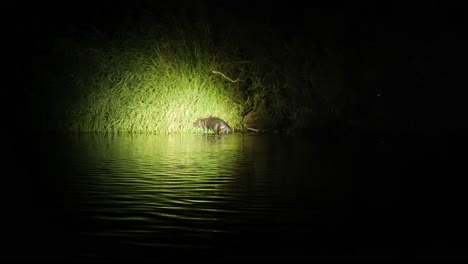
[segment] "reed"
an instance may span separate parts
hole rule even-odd
[[[43,125],[68,132],[151,133],[202,133],[201,129],[192,128],[193,122],[199,118],[214,116],[224,119],[235,131],[244,130],[244,117],[253,110],[271,129],[286,128],[291,131],[311,128],[322,124],[327,125],[328,120],[345,115],[343,96],[343,57],[339,52],[319,50],[314,40],[281,36],[281,31],[265,30],[261,26],[249,25],[249,30],[240,31],[223,24],[217,27],[221,29],[214,33],[209,24],[193,24],[173,21],[156,23],[150,22],[119,30],[112,35],[96,31],[91,39],[83,41],[66,40],[53,63],[64,60],[64,67],[48,74],[44,82],[49,94],[30,97],[32,112],[47,121]]]
[[[225,120],[234,127],[241,125],[243,108],[242,102],[234,102],[234,91],[224,79],[210,74],[213,70],[234,71],[228,57],[217,50],[211,45],[208,33],[199,28],[195,30],[186,31],[178,30],[173,31],[157,28],[143,32],[139,30],[130,30],[109,41],[109,46],[101,49],[85,50],[84,56],[93,56],[94,65],[85,65],[96,70],[85,79],[75,81],[81,94],[67,112],[67,131],[78,132],[108,132],[177,133],[200,132],[191,126],[196,119],[209,116],[217,116]]]

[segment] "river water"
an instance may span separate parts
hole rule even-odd
[[[319,140],[310,137],[275,134],[236,133],[227,135],[127,135],[82,134],[42,137],[35,137],[20,146],[30,146],[15,154],[15,176],[24,177],[19,192],[15,191],[8,198],[16,201],[11,218],[6,227],[11,229],[7,236],[10,257],[24,259],[92,260],[125,260],[194,259],[305,259],[396,259],[409,252],[415,242],[423,255],[428,254],[430,245],[421,245],[425,240],[417,237],[425,232],[420,225],[408,220],[408,209],[402,197],[407,175],[410,162],[395,163],[396,146],[382,139],[370,138],[354,140],[324,138]],[[410,160],[414,153],[406,151],[398,154]],[[407,236],[410,225],[415,226],[415,234]]]

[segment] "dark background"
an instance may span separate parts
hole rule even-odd
[[[465,117],[466,61],[466,11],[461,4],[446,4],[442,1],[425,1],[411,5],[402,1],[385,4],[357,4],[353,1],[342,3],[331,3],[327,7],[290,1],[275,3],[267,1],[66,1],[54,3],[17,1],[5,4],[7,35],[3,42],[8,46],[4,51],[6,67],[14,70],[5,77],[11,84],[5,86],[4,108],[7,137],[7,179],[4,186],[7,236],[2,236],[6,243],[21,244],[21,227],[27,225],[29,213],[24,211],[31,198],[28,194],[36,191],[29,178],[36,177],[34,168],[37,164],[24,158],[26,152],[40,155],[41,150],[36,148],[35,138],[27,132],[29,107],[24,97],[27,89],[35,89],[33,77],[41,66],[58,64],[57,57],[50,56],[55,37],[81,37],[91,32],[90,24],[111,35],[127,23],[137,23],[143,13],[156,18],[171,16],[189,21],[208,20],[214,25],[260,23],[268,30],[278,30],[285,39],[292,37],[309,38],[312,31],[322,45],[333,45],[333,50],[343,53],[345,78],[345,96],[351,98],[347,110],[358,116],[365,116],[374,111],[382,111],[385,117],[382,125],[384,133],[394,135],[384,140],[388,150],[381,164],[399,173],[402,193],[401,206],[403,213],[399,217],[407,219],[410,224],[400,226],[416,236],[401,247],[432,249],[445,258],[459,258],[466,247],[466,203],[464,156]],[[358,148],[370,135],[357,130],[353,145]],[[21,249],[14,248],[7,256],[21,255]]]

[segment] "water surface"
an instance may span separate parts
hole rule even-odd
[[[313,140],[308,137],[241,133],[228,135],[117,135],[83,134],[40,138],[33,149],[20,158],[31,163],[24,168],[31,179],[30,198],[26,202],[23,232],[28,241],[18,241],[20,253],[26,256],[75,260],[111,259],[154,260],[165,258],[217,257],[236,258],[340,258],[356,256],[394,257],[400,254],[396,240],[399,222],[396,202],[399,198],[399,178],[392,169],[382,167],[382,158],[387,149],[365,146],[358,148],[344,142],[335,144]]]

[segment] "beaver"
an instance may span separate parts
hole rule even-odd
[[[193,125],[195,127],[201,127],[207,134],[210,129],[216,134],[225,133],[225,134],[230,133],[232,133],[232,130],[230,126],[223,120],[219,118],[215,117],[207,117],[209,118],[204,118],[196,120]]]

